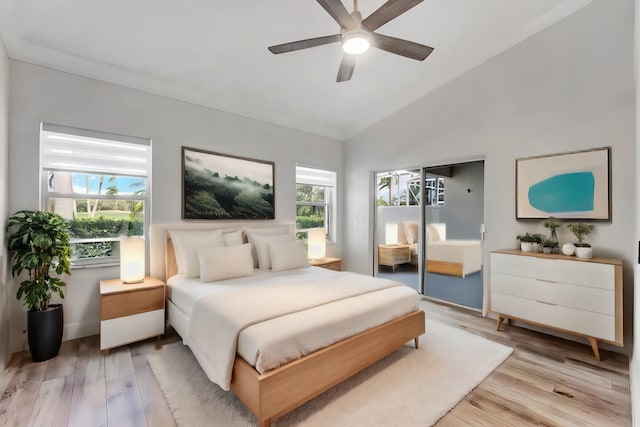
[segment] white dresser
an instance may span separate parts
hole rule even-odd
[[[622,281],[622,261],[614,259],[583,259],[561,255],[548,255],[537,253],[525,253],[518,250],[500,250],[491,253],[491,311],[498,315],[497,326],[498,331],[504,319],[515,319],[563,332],[585,337],[589,342],[598,361],[600,358],[597,341],[602,341],[619,346],[623,346],[622,303],[623,296]]]

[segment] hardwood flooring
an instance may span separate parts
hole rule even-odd
[[[626,356],[606,351],[601,351],[602,361],[596,362],[589,346],[564,340],[513,326],[504,326],[502,332],[495,331],[495,320],[481,317],[476,313],[425,301],[427,316],[514,348],[514,353],[456,407],[437,423],[437,427],[460,426],[631,426],[628,360]],[[0,379],[0,426],[174,426],[175,422],[147,361],[146,354],[155,350],[156,340],[149,340],[116,349],[107,354],[99,351],[99,336],[93,336],[64,343],[58,357],[46,362],[33,363],[28,352],[15,353]],[[177,342],[180,338],[170,330],[163,339],[163,343]]]

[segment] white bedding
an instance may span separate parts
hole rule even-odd
[[[454,239],[450,240],[427,241],[426,257],[428,261],[452,262],[462,264],[462,271],[463,277],[468,274],[475,272],[480,271],[482,266],[482,246],[480,240],[459,240]],[[410,246],[412,264],[417,264],[417,243]]]
[[[418,296],[415,291],[399,283],[350,273],[342,273],[320,268],[305,268],[276,273],[260,271],[255,276],[210,283],[201,283],[197,280],[176,276],[169,280],[169,297],[191,320],[185,343],[189,345],[208,377],[224,389],[229,389],[233,363],[236,352],[261,372],[269,370],[338,341],[418,309]],[[250,309],[242,310],[241,305],[248,305]]]

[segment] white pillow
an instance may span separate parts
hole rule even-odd
[[[201,247],[215,247],[224,246],[223,234],[221,230],[210,231],[204,230],[169,230],[170,235],[173,243],[179,274],[183,274],[187,277],[199,277],[200,269],[197,250]]]
[[[281,234],[279,235],[254,235],[252,238],[253,244],[257,252],[258,264],[260,269],[271,269],[271,262],[268,244],[294,241],[295,239],[294,234]]]
[[[279,235],[286,234],[290,232],[289,228],[286,226],[277,226],[275,227],[261,228],[245,227],[244,231],[247,237],[248,242],[254,244],[254,246],[252,249],[252,254],[254,262],[254,267],[259,267],[259,261],[253,237],[257,235]]]
[[[242,236],[242,230],[235,230],[237,231],[227,232],[223,232],[223,238],[225,247],[226,246],[233,246],[240,245],[244,244]]]
[[[223,247],[203,247],[198,249],[198,254],[200,266],[200,282],[209,282],[248,276],[253,274],[253,264],[250,244],[245,244]]]
[[[418,222],[412,221],[403,221],[403,226],[406,240],[408,244],[417,243],[418,233]]]
[[[299,240],[294,240],[294,241],[278,243],[269,243],[268,246],[272,269],[274,271],[281,271],[309,267],[309,263],[307,257],[307,253],[303,243]]]

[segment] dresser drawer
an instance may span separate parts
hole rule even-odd
[[[575,309],[558,305],[553,305],[532,300],[494,292],[491,299],[491,310],[498,313],[536,323],[542,326],[547,326],[592,337],[609,341],[615,341],[615,317],[593,312]]]
[[[491,273],[491,290],[494,292],[547,303],[614,316],[615,312],[615,294],[613,290],[608,290],[579,286],[571,284],[544,281],[539,279],[512,276],[499,273]]]
[[[615,266],[611,264],[568,260],[547,258],[539,258],[532,256],[521,256],[505,254],[491,253],[491,272],[523,277],[535,278],[553,282],[559,282],[589,287],[611,290],[615,290]]]

